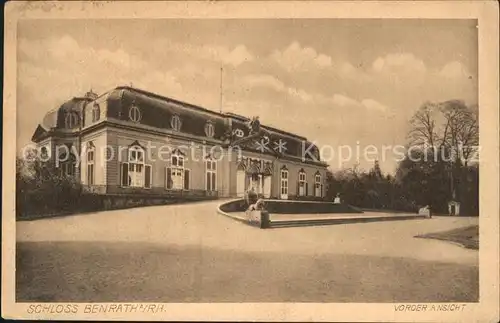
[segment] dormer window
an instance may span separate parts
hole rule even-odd
[[[99,104],[95,103],[92,109],[92,122],[95,122],[99,120],[100,118],[100,108]]]
[[[132,122],[136,122],[136,123],[140,121],[141,119],[141,113],[139,109],[136,105],[132,105],[129,110],[129,118]]]
[[[244,133],[243,130],[239,129],[235,129],[234,131],[234,135],[237,137],[241,138],[244,137]]]
[[[78,116],[76,113],[72,112],[67,112],[65,118],[65,124],[66,128],[70,129],[78,125]]]
[[[205,126],[205,133],[207,137],[212,138],[214,135],[214,126],[212,122],[208,121]]]
[[[179,116],[177,115],[173,115],[171,119],[171,123],[170,123],[173,130],[178,131],[180,131],[181,125],[181,121]]]

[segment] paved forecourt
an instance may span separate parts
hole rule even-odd
[[[413,238],[417,235],[448,230],[478,223],[478,218],[458,217],[435,217],[431,219],[419,219],[404,221],[378,222],[325,226],[295,227],[281,229],[263,230],[248,226],[218,214],[216,210],[221,200],[178,205],[157,206],[110,211],[31,221],[17,222],[17,242],[84,241],[125,242],[144,242],[165,245],[208,247],[241,251],[258,251],[281,252],[296,254],[350,254],[412,258],[422,260],[470,264],[478,264],[478,251],[464,249],[446,242]],[[385,213],[376,213],[381,216]]]

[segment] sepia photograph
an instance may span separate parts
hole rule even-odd
[[[169,304],[261,304],[387,304],[386,320],[398,313],[456,317],[484,301],[481,253],[498,251],[498,183],[490,182],[498,173],[498,105],[483,105],[480,83],[480,20],[476,17],[450,19],[446,17],[420,18],[273,16],[204,15],[160,17],[90,15],[69,19],[63,15],[66,6],[43,1],[40,5],[24,3],[19,12],[41,11],[45,19],[16,19],[12,48],[15,76],[9,82],[15,93],[10,120],[4,112],[4,147],[11,145],[12,174],[10,183],[4,176],[3,187],[11,191],[12,287],[13,303],[26,305],[20,314],[32,318],[84,315],[88,318],[117,318],[129,314],[158,319],[169,313]],[[70,5],[96,11],[130,9],[134,2],[92,3]],[[293,311],[289,311],[269,320],[293,320]],[[310,313],[302,320],[323,320]],[[498,318],[498,308],[487,313]]]

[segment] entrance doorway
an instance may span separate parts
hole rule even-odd
[[[246,175],[244,170],[237,170],[236,174],[237,184],[237,196],[240,197],[244,197],[245,193],[245,179]]]
[[[264,198],[270,198],[271,194],[271,177],[269,174],[268,176],[264,176],[263,191]]]

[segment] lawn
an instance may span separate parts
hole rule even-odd
[[[415,236],[418,238],[436,239],[439,240],[447,241],[458,244],[468,249],[479,250],[479,225],[474,225],[446,231]]]

